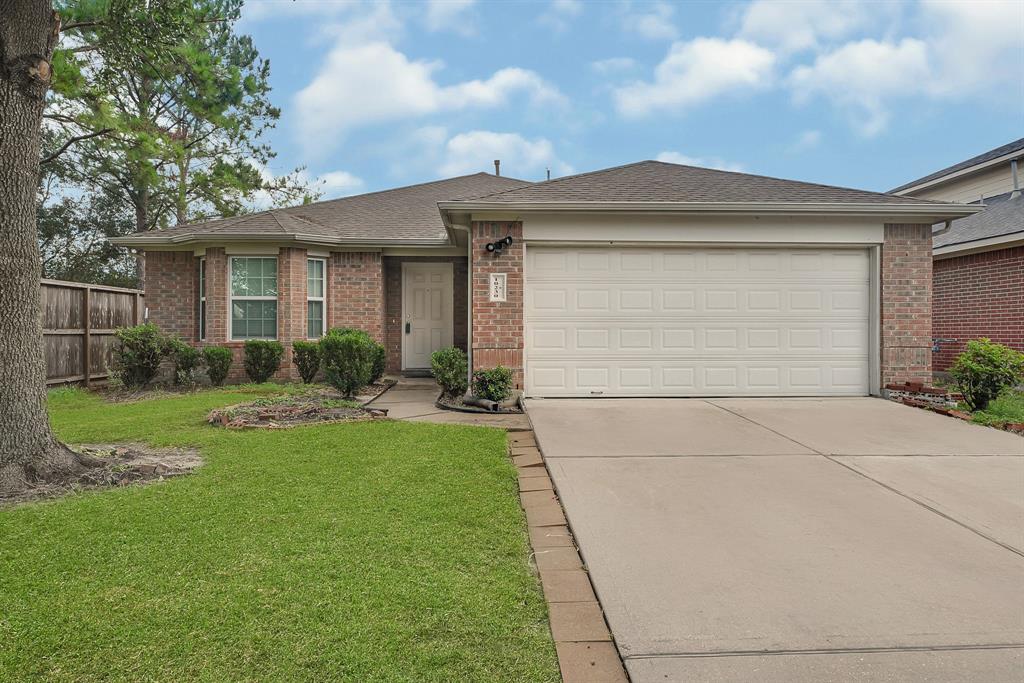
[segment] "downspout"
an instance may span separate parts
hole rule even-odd
[[[467,239],[467,337],[466,341],[467,367],[467,386],[472,387],[473,360],[472,362],[473,348],[473,255],[472,231],[470,226],[460,225],[446,220],[446,227],[452,240],[455,241],[454,231],[465,232]]]
[[[1012,199],[1019,197],[1021,193],[1018,178],[1018,162],[1016,158],[1011,161],[1011,167],[1013,187],[1013,191],[1009,197]]]

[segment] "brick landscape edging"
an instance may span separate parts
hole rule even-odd
[[[559,501],[532,430],[508,433],[509,451],[518,473],[521,503],[526,515],[532,552],[548,607],[551,632],[555,642],[562,678],[565,683],[626,683],[628,679],[596,595]]]

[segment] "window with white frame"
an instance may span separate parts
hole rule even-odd
[[[326,260],[319,258],[309,258],[307,264],[307,337],[312,339],[321,337],[326,331],[326,304],[325,300],[326,282]]]
[[[258,339],[274,339],[277,335],[277,308],[278,302],[277,257],[231,257],[230,264],[231,310],[231,340]]]
[[[200,257],[198,263],[199,302],[198,305],[199,339],[206,340],[206,313],[207,309],[206,300],[206,283],[205,266],[206,264],[205,257]]]

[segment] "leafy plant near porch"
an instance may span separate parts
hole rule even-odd
[[[154,379],[167,352],[168,346],[167,338],[154,323],[146,323],[138,326],[116,329],[115,334],[118,344],[114,352],[115,367],[121,381],[128,387],[137,388],[145,387]]]
[[[320,369],[321,361],[321,353],[319,343],[302,340],[297,340],[293,342],[293,357],[303,383],[308,384],[312,383]]]
[[[328,382],[346,398],[351,398],[363,387],[370,383],[374,370],[374,343],[367,334],[357,330],[333,329],[319,341],[322,366]]]
[[[279,368],[284,352],[284,347],[280,342],[267,340],[247,340],[244,346],[244,365],[246,373],[254,383],[265,383]]]
[[[968,341],[964,352],[957,358],[950,370],[950,374],[958,390],[963,394],[965,402],[972,411],[982,411],[1006,389],[1024,380],[1024,354],[985,338]]]
[[[359,329],[358,328],[333,328],[330,332],[336,332],[340,334],[354,334],[362,337],[370,344],[372,353],[371,373],[368,383],[376,383],[383,375],[386,368],[386,350],[384,346],[373,339],[366,331]]]
[[[465,394],[468,387],[468,360],[465,352],[455,347],[448,347],[434,352],[431,357],[431,365],[434,377],[442,389],[444,395],[450,398],[458,398]]]
[[[512,394],[512,371],[500,365],[492,369],[475,371],[473,375],[473,392],[475,396],[497,402],[506,401]]]
[[[233,354],[230,348],[217,346],[209,346],[202,349],[203,357],[207,367],[207,374],[211,382],[215,386],[221,386],[225,381],[230,369],[233,359]]]
[[[196,372],[202,363],[202,357],[199,350],[178,338],[170,338],[167,343],[167,352],[174,364],[174,383],[180,385],[185,384],[194,385]]]

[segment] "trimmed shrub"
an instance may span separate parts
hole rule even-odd
[[[351,330],[333,329],[319,341],[322,365],[327,381],[346,398],[350,398],[370,382],[373,374],[374,350],[372,340],[363,332]]]
[[[473,394],[478,397],[494,401],[499,403],[508,399],[512,393],[512,371],[500,365],[490,370],[479,370],[473,373]]]
[[[196,372],[200,365],[202,358],[199,350],[178,338],[170,338],[167,343],[167,353],[170,357],[174,365],[174,382],[179,385],[186,384],[194,385]]]
[[[958,390],[963,394],[965,402],[972,411],[984,410],[1002,391],[1024,380],[1024,354],[986,338],[968,341],[965,351],[959,355],[949,371]]]
[[[455,347],[448,347],[434,352],[431,357],[431,365],[434,377],[442,389],[445,396],[452,398],[461,397],[466,391],[468,387],[468,360],[465,352]]]
[[[321,360],[321,355],[319,343],[301,340],[297,340],[292,343],[293,349],[293,356],[294,362],[298,369],[303,383],[308,384],[313,382],[320,368]]]
[[[114,353],[117,372],[124,385],[131,388],[139,388],[147,386],[157,374],[159,367],[167,352],[168,343],[166,337],[154,323],[146,323],[135,327],[119,328],[114,332],[119,343]]]
[[[371,373],[370,379],[368,383],[375,383],[382,377],[386,369],[386,350],[384,346],[373,339],[368,333],[361,329],[345,327],[333,328],[329,331],[341,334],[355,334],[365,338],[369,344],[373,347],[373,353]]]
[[[244,365],[247,376],[255,383],[266,383],[279,368],[284,354],[284,347],[280,342],[269,340],[247,340],[244,345]]]
[[[208,346],[203,348],[202,353],[207,369],[207,374],[211,382],[215,386],[221,386],[226,379],[233,361],[233,353],[230,348],[219,346]]]

